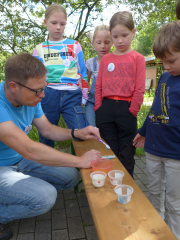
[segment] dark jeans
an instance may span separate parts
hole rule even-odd
[[[132,144],[133,139],[137,132],[137,118],[129,112],[130,103],[126,101],[118,100],[114,100],[105,98],[100,108],[96,110],[96,124],[100,131],[101,136],[108,144],[112,150],[133,178],[134,162],[135,148]]]

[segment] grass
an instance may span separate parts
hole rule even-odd
[[[55,140],[54,144],[54,148],[60,150],[58,149],[63,149],[63,152],[68,152],[69,147],[70,149],[71,144],[71,140],[65,140],[67,141],[56,142]],[[32,129],[29,133],[28,136],[33,140],[37,142],[39,142],[39,137],[38,132],[34,125],[32,125]],[[58,126],[60,126],[64,128],[68,128],[67,127],[62,116],[61,116],[59,121]]]
[[[144,96],[144,102],[142,105],[137,117],[138,127],[138,128],[142,127],[143,123],[145,120],[148,113],[150,109],[151,105],[150,103],[152,103],[154,96],[154,90],[150,91],[151,92],[146,92]],[[59,142],[55,142],[55,149],[63,149],[64,152],[67,152],[71,145],[71,140],[67,140],[65,141]],[[28,134],[31,139],[37,142],[39,141],[39,138],[37,129],[33,126],[32,125],[32,129],[29,134]],[[143,156],[145,155],[144,148],[137,148],[136,151],[136,155],[139,156]],[[62,116],[61,115],[58,125],[64,128],[68,128],[67,127]],[[145,104],[148,103],[150,104]]]
[[[142,104],[141,107],[141,108],[138,114],[137,119],[138,125],[138,129],[142,127],[143,124],[150,109],[151,105]],[[145,156],[145,152],[143,147],[141,148],[136,148],[136,155],[139,156]]]
[[[137,121],[138,129],[141,128],[151,107],[152,102],[154,98],[154,91],[155,93],[154,89],[150,89],[150,91],[145,92],[144,97],[144,101],[142,105],[141,104],[141,108],[137,116]],[[143,147],[141,148],[136,148],[136,155],[139,156],[145,156],[145,152]]]

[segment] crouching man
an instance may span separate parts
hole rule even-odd
[[[8,228],[7,223],[16,219],[33,217],[45,213],[50,210],[56,201],[57,193],[57,188],[62,190],[74,187],[80,181],[80,175],[76,168],[89,168],[91,161],[101,157],[100,152],[93,150],[86,152],[83,156],[78,157],[65,153],[63,153],[45,145],[31,140],[27,135],[31,128],[32,123],[44,137],[56,141],[63,141],[74,137],[86,140],[92,138],[98,139],[100,137],[98,129],[91,126],[75,131],[74,130],[61,128],[51,124],[49,122],[43,113],[40,102],[44,95],[44,90],[46,87],[46,75],[47,71],[41,61],[27,53],[22,53],[11,58],[6,62],[5,69],[5,82],[0,82],[0,240],[9,239],[12,237],[12,231]]]

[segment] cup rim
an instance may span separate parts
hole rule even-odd
[[[91,173],[90,176],[92,179],[93,177],[93,175],[96,174],[101,174],[105,176],[106,179],[107,175],[105,172],[99,171],[95,171]]]
[[[123,171],[119,170],[112,170],[108,172],[109,179],[110,178],[115,179],[119,179],[123,178],[125,174],[124,173]],[[110,175],[111,172],[114,172],[117,171],[121,173],[122,175],[122,176],[118,178],[112,177]]]
[[[96,168],[96,167],[92,165],[92,163],[99,162],[106,161],[106,160],[111,163],[108,167],[101,167],[101,169],[108,169],[108,168],[113,166],[113,161],[108,159],[98,159],[91,161],[91,166],[92,168]]]
[[[123,184],[119,184],[121,185],[117,185],[114,189],[114,193],[115,192],[117,196],[128,196],[133,195],[131,194],[135,191],[134,190],[131,186]],[[116,192],[116,190],[120,187],[124,186],[123,187],[125,186],[130,188],[132,192],[128,194],[124,195],[118,195]]]

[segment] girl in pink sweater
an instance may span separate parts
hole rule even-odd
[[[99,68],[99,71],[95,87],[95,102],[96,124],[100,130],[101,136],[110,146],[112,150],[116,155],[130,174],[133,177],[135,148],[132,144],[132,141],[137,132],[137,114],[143,102],[143,98],[145,90],[145,60],[143,56],[137,52],[131,49],[130,45],[135,33],[134,23],[131,12],[124,11],[122,12],[118,12],[114,14],[110,21],[110,30],[113,42],[116,49],[113,53],[106,54],[101,60]]]

